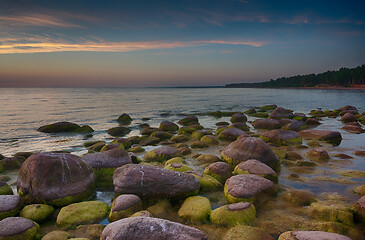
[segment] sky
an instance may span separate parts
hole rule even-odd
[[[121,1],[113,0],[59,0],[0,0],[0,87],[132,87],[219,86],[230,83],[247,82],[258,82],[301,74],[319,73],[344,67],[354,67],[365,64],[365,2],[348,0],[284,0],[280,1],[266,0],[128,0]]]

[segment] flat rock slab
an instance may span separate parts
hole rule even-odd
[[[335,131],[321,130],[304,130],[298,132],[300,136],[301,136],[305,139],[316,140],[321,140],[332,144],[336,146],[340,144],[342,140],[342,136],[341,136],[340,132]]]
[[[131,157],[129,156],[128,152],[122,149],[116,148],[113,149],[98,153],[87,154],[83,156],[82,157],[83,160],[92,167],[95,168],[116,168],[129,163],[132,163]]]
[[[173,222],[167,220],[149,217],[134,217],[130,218],[125,218],[112,223],[106,226],[102,233],[101,240],[122,240],[127,239],[150,240],[205,240],[207,239],[202,231],[195,228],[184,225],[179,223]]]
[[[184,197],[199,190],[200,184],[199,180],[194,176],[186,173],[182,173],[149,165],[131,164],[127,164],[117,169],[114,173],[113,180],[115,192],[121,194],[134,194],[142,198],[149,198],[180,197]]]
[[[279,240],[351,240],[350,238],[339,234],[326,232],[318,231],[289,231],[291,232],[286,232],[280,235]]]
[[[221,153],[222,159],[233,167],[240,163],[250,159],[255,159],[262,162],[270,167],[276,171],[279,171],[280,167],[280,162],[278,157],[273,151],[265,142],[258,138],[250,137],[241,138],[233,142],[225,147]]]

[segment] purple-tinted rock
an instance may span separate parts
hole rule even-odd
[[[178,125],[172,122],[168,121],[164,121],[160,123],[159,129],[163,131],[174,132],[178,130],[179,129]]]
[[[279,240],[351,240],[350,238],[340,234],[327,232],[317,231],[289,231],[291,232],[286,232],[282,234],[279,236]]]
[[[0,239],[22,239],[26,240],[30,239],[34,239],[38,229],[39,229],[39,226],[37,225],[31,220],[21,217],[9,217],[0,221]],[[33,228],[38,228],[36,229],[30,233],[25,232]]]
[[[233,123],[240,122],[245,122],[247,121],[247,117],[242,113],[234,113],[231,118],[231,122]]]
[[[276,129],[280,129],[281,127],[281,125],[279,121],[274,119],[257,119],[251,124],[257,129],[269,129],[267,130]]]
[[[212,176],[218,180],[219,182],[224,183],[228,178],[232,176],[232,172],[230,167],[227,163],[223,162],[216,162],[207,166],[205,170],[204,169],[204,173]]]
[[[221,140],[235,141],[239,136],[243,135],[244,136],[250,136],[247,133],[240,129],[232,127],[233,128],[228,128],[221,132],[218,137]]]
[[[320,130],[303,130],[298,132],[300,136],[304,138],[304,139],[315,140],[319,140],[324,141],[336,146],[340,144],[342,140],[342,137],[340,133],[336,131]]]
[[[260,136],[260,138],[266,142],[268,142],[277,145],[279,145],[298,144],[302,142],[302,138],[300,136],[297,132],[288,130],[277,129],[275,130],[271,130],[263,132]]]
[[[279,108],[274,109],[269,116],[269,118],[277,119],[288,118],[293,118],[293,116],[294,116],[292,112],[294,111],[280,107],[277,107]]]
[[[125,164],[132,163],[131,157],[127,151],[117,148],[113,149],[98,153],[87,154],[83,156],[82,157],[82,161],[83,160],[92,167],[95,168],[116,168],[121,166]]]

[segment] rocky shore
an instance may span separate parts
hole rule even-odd
[[[365,238],[365,147],[343,152],[340,144],[347,139],[343,134],[361,134],[365,132],[365,113],[361,113],[353,106],[347,106],[332,110],[315,109],[309,113],[300,113],[274,105],[268,105],[237,112],[223,112],[219,111],[186,116],[176,122],[162,121],[158,127],[152,127],[147,123],[149,119],[143,119],[138,135],[130,136],[132,124],[136,121],[125,112],[115,121],[116,126],[105,131],[114,139],[83,142],[88,153],[81,156],[68,152],[20,152],[10,157],[0,156],[0,239],[14,239],[31,240],[35,239],[54,240],[78,239],[86,240],[157,239],[267,240],[271,239],[288,240],[318,240],[325,239],[348,240],[360,240]],[[93,129],[89,126],[83,126],[67,122],[58,122],[39,127],[38,131],[48,134],[70,133],[91,136]],[[199,121],[200,114],[216,119],[216,128],[206,128]],[[97,193],[110,192],[113,196],[102,202]],[[340,127],[337,131],[325,129],[334,120]],[[359,169],[354,162],[362,162],[363,167]]]

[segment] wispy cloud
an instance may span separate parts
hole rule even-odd
[[[135,42],[125,42],[89,41],[78,43],[72,43],[59,41],[37,42],[24,42],[20,43],[18,40],[14,41],[3,41],[6,40],[15,40],[8,37],[8,39],[0,39],[0,54],[29,53],[38,53],[61,52],[128,52],[144,50],[163,49],[168,49],[199,46],[216,44],[223,45],[245,45],[255,47],[260,47],[267,43],[263,42],[257,41],[234,41],[214,40],[192,41],[157,41]]]

